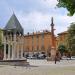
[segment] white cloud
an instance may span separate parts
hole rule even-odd
[[[75,15],[72,17],[68,17],[70,16],[64,15],[65,16],[57,14],[55,17],[55,22],[56,34],[64,31],[68,31],[67,30],[70,25],[70,23],[75,22]]]
[[[24,29],[25,33],[30,32],[37,31],[41,30],[39,31],[47,29],[50,30],[51,18],[53,14],[55,27],[56,31],[55,29],[55,34],[62,32],[67,30],[67,27],[69,27],[70,23],[75,21],[75,16],[71,17],[65,15],[63,16],[64,15],[55,14],[51,13],[51,14],[39,12],[37,11],[33,11],[35,12],[28,13],[20,12],[22,13],[17,13],[18,18],[20,21]]]
[[[39,0],[45,7],[49,7],[52,8],[56,7],[57,2],[58,4],[57,0]]]
[[[18,16],[19,19],[25,31],[25,33],[29,31],[29,32],[33,32],[33,31],[39,31],[39,30],[48,29],[49,28],[49,24],[48,24],[49,23],[50,17],[47,14],[44,14],[40,12],[31,12],[32,13],[26,14],[26,13],[19,13],[17,16]],[[48,25],[47,24],[48,24]]]

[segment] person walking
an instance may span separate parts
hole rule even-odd
[[[55,65],[57,61],[57,56],[55,54]]]

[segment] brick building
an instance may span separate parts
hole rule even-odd
[[[67,47],[67,42],[68,32],[66,31],[59,33],[57,37],[57,44],[56,44],[58,48],[59,45],[63,45]]]
[[[30,33],[28,33],[28,34],[24,36],[24,51],[27,52],[45,52],[47,54],[49,52],[50,52],[52,46],[51,39],[51,32],[47,30],[46,30],[42,32]]]

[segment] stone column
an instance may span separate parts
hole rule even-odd
[[[22,44],[21,42],[21,58],[23,58],[23,42],[24,38],[22,36],[21,40]]]
[[[4,35],[4,56],[3,60],[6,60],[6,37]]]
[[[21,58],[23,58],[23,43],[21,46]]]
[[[8,60],[10,60],[10,42],[8,45]]]
[[[56,51],[54,47],[52,47],[51,50],[51,60],[55,60]]]
[[[4,43],[4,60],[6,60],[6,43]]]
[[[17,42],[17,59],[19,59],[19,44]]]
[[[8,37],[8,60],[10,60],[10,52],[11,40],[11,33]]]
[[[19,35],[17,38],[17,59],[19,59],[19,47],[21,39],[20,41],[19,37]]]
[[[11,57],[13,61],[14,58],[14,51],[13,53],[14,49],[14,43],[12,43],[12,56]]]
[[[15,55],[16,45],[16,34],[14,34],[14,41],[12,45],[12,59],[14,60],[15,59]]]

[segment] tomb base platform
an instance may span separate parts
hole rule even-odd
[[[28,63],[26,59],[20,59],[18,60],[0,60],[0,65],[5,65],[18,66],[24,66],[29,65],[29,61]]]

